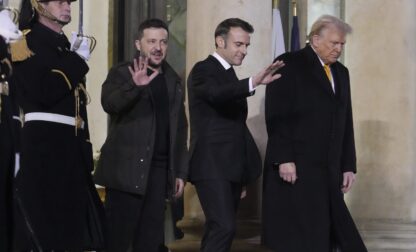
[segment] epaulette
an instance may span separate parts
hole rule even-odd
[[[11,55],[12,61],[15,62],[23,61],[34,55],[34,54],[29,48],[27,44],[26,37],[27,34],[32,30],[28,29],[27,29],[22,31],[23,35],[21,39],[14,42],[10,43]]]

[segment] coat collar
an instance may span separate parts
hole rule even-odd
[[[227,70],[225,67],[217,58],[210,54],[206,60],[209,62],[211,62],[218,72],[219,78],[224,79],[222,80],[227,80],[231,83],[237,82],[239,81],[235,73],[233,66],[230,66]]]
[[[58,33],[52,30],[40,23],[35,23],[32,28],[32,32],[28,34],[30,35],[34,35],[39,42],[37,43],[42,43],[49,44],[52,48],[56,47],[59,51],[69,51],[70,45],[70,44],[66,36],[62,33]]]
[[[224,68],[226,70],[227,70],[232,67],[227,61],[216,52],[215,51],[212,55],[213,57],[217,59]]]
[[[320,60],[318,56],[311,47],[309,44],[304,49],[307,61],[307,65],[308,65],[312,75],[317,79],[316,83],[329,95],[333,98],[339,98],[343,97],[343,91],[344,93],[343,86],[345,85],[344,80],[340,75],[340,71],[339,67],[340,63],[338,61],[334,63],[330,66],[333,76],[335,84],[335,95],[330,82],[327,77],[324,69]]]
[[[168,92],[170,109],[172,109],[174,104],[179,102],[175,101],[175,100],[183,98],[182,97],[183,91],[182,89],[181,80],[180,78],[170,65],[165,61],[162,64],[162,72],[163,72],[167,87]]]

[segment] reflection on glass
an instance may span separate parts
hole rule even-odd
[[[169,40],[169,52],[167,58],[167,60],[170,64],[181,77],[185,81],[185,68],[186,46],[186,12],[187,0],[168,0],[166,6],[166,19],[168,23],[170,35]]]

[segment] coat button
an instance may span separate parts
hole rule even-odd
[[[144,161],[143,157],[141,160],[140,158],[140,162],[143,162]]]
[[[136,189],[140,187],[138,186],[137,184],[135,187]]]
[[[142,174],[141,177],[142,180],[144,178],[144,174]]]

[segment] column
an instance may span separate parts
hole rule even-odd
[[[386,0],[347,0],[345,4],[345,19],[354,29],[352,35],[348,37],[345,53],[345,63],[349,67],[352,87],[353,107],[358,165],[358,173],[355,187],[346,199],[353,215],[358,219],[369,248],[381,248],[379,244],[383,244],[384,249],[416,249],[414,230],[416,217],[416,171],[415,167],[416,155],[415,107],[416,97],[416,25],[414,15],[416,11],[416,2],[411,0],[390,1]],[[370,236],[372,230],[378,230],[378,235]]]

